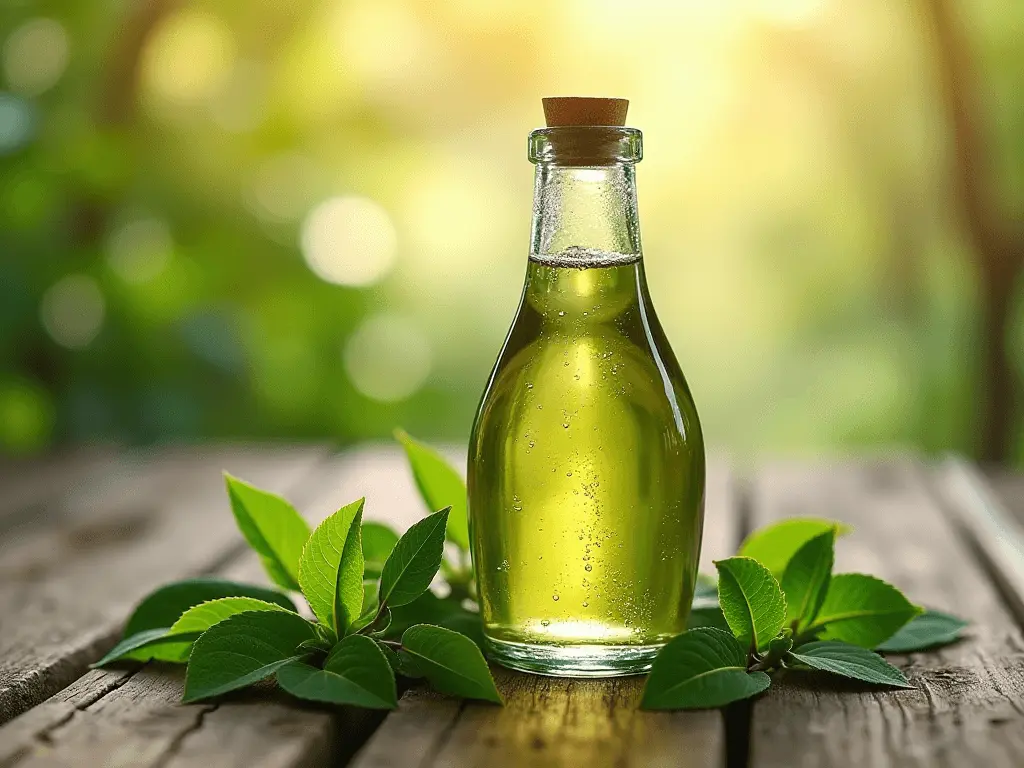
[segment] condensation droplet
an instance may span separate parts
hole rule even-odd
[[[573,471],[568,471],[566,474],[567,477],[571,477],[573,473],[571,472]]]
[[[585,570],[589,572],[592,571],[592,565],[589,563],[588,562],[585,566]]]
[[[557,601],[556,602],[560,599],[558,594],[554,594],[552,597],[553,601]]]
[[[550,622],[550,621],[545,619],[541,621],[541,625],[545,627],[549,626]]]
[[[570,425],[569,423],[562,423],[562,426],[564,429],[568,429]]]
[[[585,601],[582,603],[582,607],[585,608],[589,607],[589,602]]]

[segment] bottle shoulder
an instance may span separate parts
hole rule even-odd
[[[584,410],[595,416],[598,424],[642,419],[653,424],[663,423],[666,430],[699,435],[700,430],[695,407],[683,374],[667,343],[645,332],[634,332],[624,323],[594,323],[583,329],[572,324],[556,325],[530,323],[525,317],[516,319],[531,327],[520,329],[514,326],[495,366],[477,416],[477,425],[511,424],[527,419],[532,422],[547,420],[569,422],[573,414]]]

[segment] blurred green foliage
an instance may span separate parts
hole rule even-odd
[[[539,96],[562,92],[620,93],[634,99],[631,123],[646,130],[648,159],[640,170],[641,215],[653,297],[697,399],[710,443],[736,452],[813,450],[897,443],[929,449],[976,449],[980,301],[972,255],[948,192],[948,123],[942,115],[928,22],[922,13],[875,0],[849,7],[834,0],[639,1],[625,26],[615,4],[562,0],[535,9],[509,1],[436,0],[133,0],[7,0],[0,16],[0,451],[26,454],[66,441],[225,438],[359,439],[385,436],[399,423],[425,438],[462,439],[518,298],[529,225],[531,178],[522,140],[540,119]],[[1009,0],[958,5],[985,86],[979,95],[1006,208],[1024,206],[1023,9]],[[1024,322],[1017,309],[1008,344],[1019,351]]]

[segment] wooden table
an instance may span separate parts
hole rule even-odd
[[[423,513],[402,458],[388,445],[334,454],[323,447],[210,446],[123,452],[95,448],[41,460],[0,464],[0,724],[0,768],[39,766],[290,767],[319,765],[392,766],[573,766],[757,766],[1024,766],[1024,573],[1020,519],[1024,518],[1024,488],[1016,476],[986,477],[956,460],[929,464],[904,455],[884,459],[769,462],[739,473],[724,462],[711,462],[702,570],[713,572],[710,560],[732,553],[748,529],[790,515],[833,516],[856,526],[838,547],[837,569],[873,572],[901,586],[915,601],[963,615],[973,622],[968,639],[941,651],[895,658],[917,688],[905,691],[819,688],[806,679],[780,681],[761,699],[720,712],[645,713],[636,709],[643,680],[572,681],[494,671],[508,705],[503,708],[449,699],[420,689],[406,691],[397,710],[388,714],[300,705],[274,693],[235,696],[207,705],[181,706],[182,668],[150,664],[131,669],[90,671],[87,666],[113,644],[133,603],[165,581],[203,573],[263,581],[260,567],[235,530],[223,489],[221,468],[288,496],[314,522],[361,494],[368,497],[366,516],[405,527]]]

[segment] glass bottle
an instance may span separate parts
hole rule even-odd
[[[703,440],[693,399],[653,309],[644,273],[636,204],[635,166],[642,156],[641,131],[616,125],[562,125],[534,131],[529,137],[529,158],[536,166],[531,248],[521,303],[482,397],[471,438],[468,471],[471,537],[486,644],[491,659],[513,668],[564,676],[610,676],[645,672],[662,644],[684,630],[694,591],[702,530],[705,472]]]

